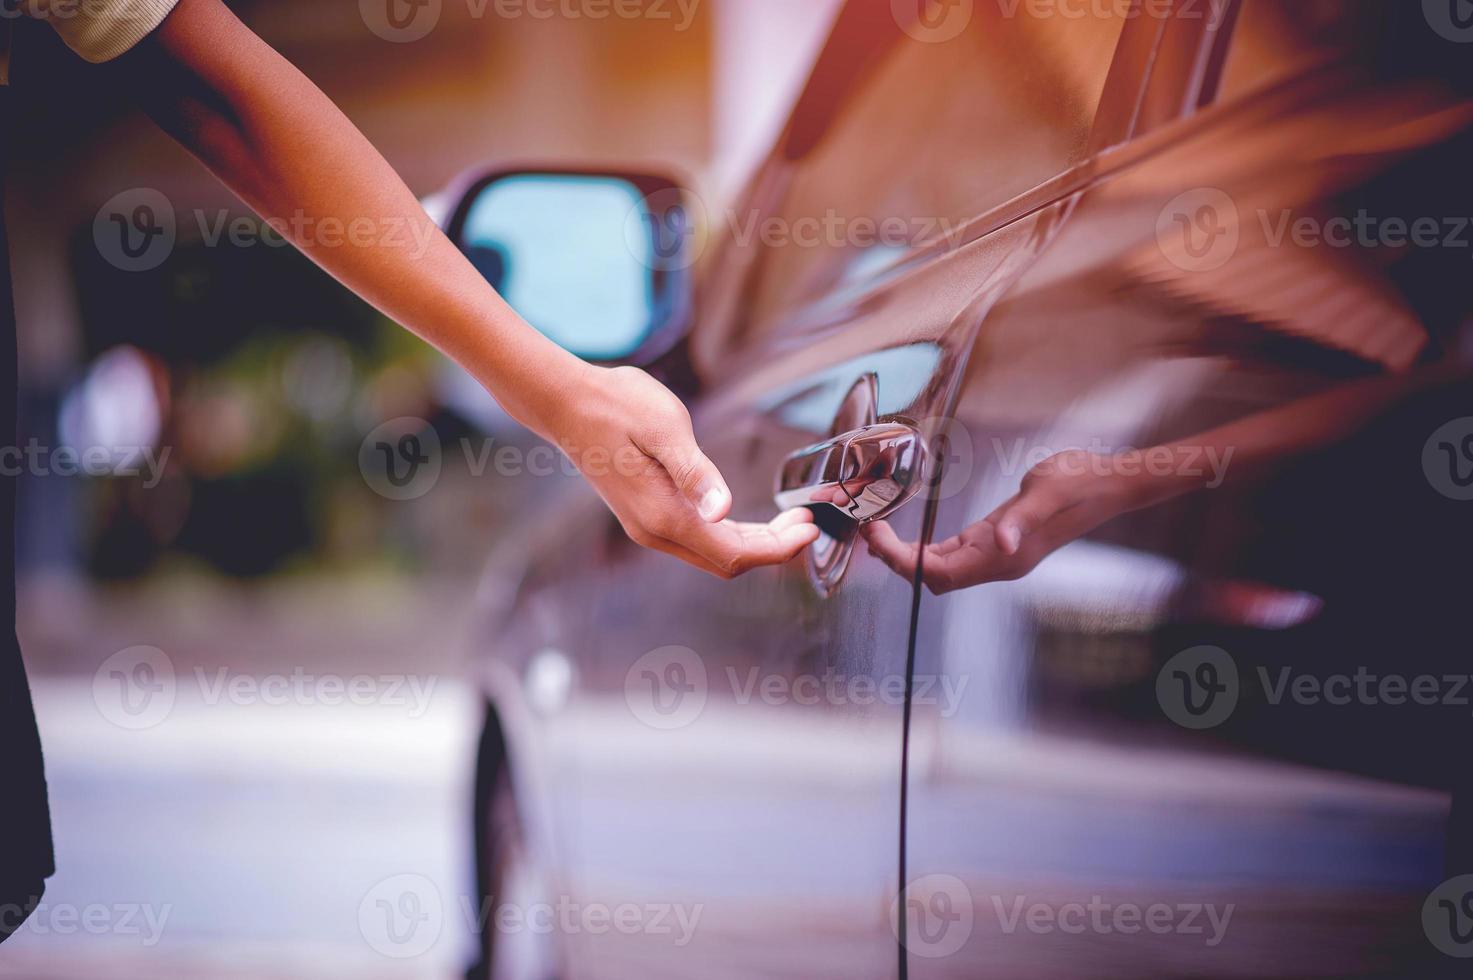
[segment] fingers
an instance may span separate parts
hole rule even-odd
[[[648,547],[679,559],[703,571],[724,579],[731,579],[759,567],[785,564],[818,539],[819,533],[808,510],[801,508],[783,513],[768,524],[750,524],[727,521],[712,526],[690,516],[687,523],[669,536],[658,536],[646,532],[630,533],[630,537]]]
[[[794,508],[779,515],[768,524],[767,528],[776,532],[782,532],[794,527],[805,526],[813,526],[814,522],[812,513],[806,508]]]
[[[719,577],[728,578],[721,568],[677,542],[660,536],[646,530],[641,526],[620,522],[629,539],[642,547],[674,557],[704,572]]]
[[[731,577],[715,565],[699,555],[673,542],[661,539],[651,544],[651,548],[678,559],[706,573],[719,578],[727,578]]]
[[[1032,490],[1026,489],[1000,507],[987,519],[995,528],[997,547],[1008,557],[1018,555],[1026,538],[1042,527],[1065,507],[1053,494],[1043,490]]]
[[[653,454],[658,462],[664,467],[677,489],[689,500],[703,520],[711,524],[719,523],[727,517],[732,505],[732,496],[719,470],[698,447],[688,421],[683,420]]]
[[[740,536],[740,549],[737,574],[757,566],[785,564],[818,540],[820,533],[809,510],[801,508],[785,512],[766,525],[741,524],[729,522],[722,526],[733,530]]]
[[[939,545],[926,551],[923,575],[926,586],[933,594],[938,596],[986,582],[1002,579],[1005,575],[1002,564],[984,550],[956,539],[943,543],[954,545],[946,548]]]
[[[914,578],[919,551],[916,545],[906,543],[900,539],[888,522],[880,521],[861,526],[861,533],[866,542],[869,552],[897,574],[907,579]]]
[[[678,546],[690,550],[715,567],[723,577],[734,577],[758,567],[785,564],[818,539],[819,530],[812,522],[812,514],[805,509],[797,509],[783,513],[766,525],[740,523],[728,521],[713,525],[694,522],[672,541]]]
[[[987,552],[991,549],[991,528],[987,527],[988,539],[985,551],[957,536],[927,547],[924,552],[923,583],[934,594],[938,596],[988,580],[995,572]],[[920,548],[899,538],[888,523],[882,521],[864,526],[861,531],[871,553],[898,575],[908,580],[913,579],[921,553]]]

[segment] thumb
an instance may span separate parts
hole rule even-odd
[[[666,444],[656,456],[657,461],[663,466],[678,489],[696,508],[702,519],[710,523],[719,523],[728,516],[732,503],[732,495],[721,473],[696,444],[692,432],[686,427],[680,436]]]
[[[989,518],[996,529],[996,544],[1005,555],[1012,556],[1019,552],[1026,537],[1038,530],[1057,514],[1059,507],[1051,496],[1036,492],[1030,493],[1025,491],[1002,507]]]

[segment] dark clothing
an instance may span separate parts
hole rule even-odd
[[[19,931],[24,922],[32,915],[42,899],[45,888],[45,881],[35,880],[28,885],[8,886],[0,885],[0,943],[4,943],[10,936]]]
[[[36,893],[37,883],[55,872],[46,787],[40,744],[27,680],[15,631],[15,498],[17,475],[0,471],[0,904],[23,902]],[[7,239],[0,213],[0,446],[17,446],[17,395],[18,389],[16,331]],[[0,189],[8,156],[10,91],[0,86]],[[1,470],[17,470],[12,459]]]

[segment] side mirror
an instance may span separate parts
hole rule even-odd
[[[685,334],[691,320],[692,290],[689,266],[694,262],[694,230],[684,191],[668,178],[624,173],[541,170],[493,173],[474,180],[456,205],[446,230],[451,239],[522,317],[563,348],[591,362],[647,364],[660,356]]]

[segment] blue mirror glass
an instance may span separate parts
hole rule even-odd
[[[568,351],[591,361],[621,361],[634,355],[669,316],[669,302],[660,297],[654,241],[647,232],[645,194],[632,181],[611,176],[529,173],[501,177],[482,186],[466,204],[457,242],[480,271],[527,321]]]

